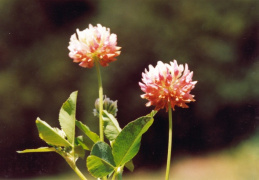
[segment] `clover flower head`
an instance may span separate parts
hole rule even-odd
[[[139,83],[141,89],[145,94],[141,95],[142,99],[147,99],[149,102],[145,105],[148,106],[154,105],[156,110],[166,108],[167,112],[170,104],[173,110],[175,110],[175,105],[183,108],[187,108],[189,106],[185,104],[194,101],[194,95],[190,94],[190,91],[194,88],[197,81],[192,81],[193,73],[188,69],[188,65],[185,63],[185,67],[182,65],[178,65],[176,60],[175,60],[169,64],[158,61],[157,65],[154,67],[151,65],[149,65],[149,70],[145,69],[145,71],[142,75],[142,82]]]
[[[73,61],[79,63],[80,67],[91,68],[94,66],[94,62],[97,61],[103,66],[108,66],[109,63],[115,61],[117,56],[119,56],[121,47],[117,47],[117,35],[112,33],[111,35],[110,33],[110,29],[102,26],[103,25],[97,24],[97,26],[92,26],[90,23],[89,27],[82,31],[76,30],[77,32],[71,36],[68,48],[70,50],[69,55],[69,57],[73,59]]]

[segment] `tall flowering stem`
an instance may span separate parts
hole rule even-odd
[[[103,123],[102,115],[103,111],[103,93],[102,80],[101,76],[100,67],[98,61],[99,60],[95,60],[95,64],[97,73],[98,80],[98,84],[99,100],[99,127],[100,141],[104,141]]]
[[[116,57],[120,55],[120,51],[118,51],[122,48],[117,46],[117,34],[110,33],[110,29],[103,26],[99,24],[96,26],[92,26],[90,23],[89,27],[82,31],[81,32],[78,28],[76,33],[71,36],[68,48],[70,50],[69,55],[72,58],[74,62],[79,63],[80,66],[86,68],[92,68],[95,64],[98,78],[99,96],[99,122],[100,140],[102,141],[104,140],[103,125],[102,115],[103,107],[103,93],[102,80],[100,70],[100,65],[106,67],[110,62],[116,61]]]
[[[98,84],[99,100],[99,131],[100,141],[104,141],[104,137],[103,122],[103,115],[102,117],[103,111],[103,92],[102,81],[100,68],[99,64],[99,60],[98,57],[95,57],[95,60],[94,60],[96,68],[98,80]],[[101,179],[106,180],[107,180],[107,177],[104,177]]]
[[[109,65],[110,62],[116,61],[116,57],[120,55],[120,51],[118,51],[122,48],[117,46],[117,34],[110,33],[110,29],[103,26],[99,24],[96,26],[92,26],[90,23],[89,27],[82,31],[77,28],[76,33],[71,36],[68,48],[70,52],[69,53],[69,57],[73,59],[73,62],[79,63],[79,66],[86,68],[91,68],[95,65],[96,67],[98,80],[99,102],[99,125],[100,141],[104,141],[103,122],[102,116],[103,108],[103,91],[101,74],[100,69],[100,65],[104,67]],[[108,178],[104,177],[102,178],[105,180]]]
[[[166,171],[166,175],[165,179],[168,180],[169,180],[169,175],[170,169],[171,159],[172,145],[173,129],[172,113],[172,110],[169,104],[168,116],[169,114],[169,126],[168,141],[168,146],[167,161]]]
[[[192,81],[193,72],[190,71],[187,64],[183,65],[178,65],[177,61],[175,60],[169,64],[158,61],[157,65],[154,67],[151,65],[149,65],[149,70],[145,69],[145,71],[142,75],[142,82],[139,83],[141,89],[145,94],[141,95],[141,97],[148,100],[148,104],[147,102],[145,106],[149,106],[153,105],[157,111],[165,108],[169,115],[169,125],[168,146],[168,150],[166,171],[166,175],[165,179],[168,180],[169,178],[170,165],[171,161],[172,141],[173,130],[172,113],[172,109],[175,110],[175,106],[184,108],[188,108],[187,103],[195,101],[194,96],[189,92],[194,88],[197,81]]]

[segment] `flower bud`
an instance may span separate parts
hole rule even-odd
[[[115,101],[109,99],[111,98],[109,98],[105,96],[104,95],[103,106],[103,110],[105,110],[109,113],[113,115],[115,117],[116,117],[118,109],[117,106],[117,100]],[[95,109],[93,110],[94,116],[99,116],[99,97],[95,102]]]

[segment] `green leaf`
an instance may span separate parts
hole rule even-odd
[[[147,116],[154,117],[158,111],[154,110],[152,110],[150,114],[146,115]]]
[[[132,159],[138,152],[140,147],[140,143],[142,135],[145,133],[152,124],[154,120],[152,119],[154,118],[149,115],[147,116],[141,117],[134,121],[129,123],[121,132],[117,137],[114,142],[112,151],[116,165],[119,166],[123,165]]]
[[[62,106],[60,110],[59,117],[59,121],[62,129],[65,133],[69,142],[73,145],[74,145],[75,131],[75,123],[76,117],[75,119],[76,113],[76,106],[77,96],[78,92],[76,91],[72,93],[71,94],[70,96],[67,100]]]
[[[53,147],[40,147],[42,148],[32,149],[26,149],[22,151],[16,151],[19,153],[28,153],[43,152],[54,152],[57,150]]]
[[[128,161],[125,165],[126,168],[132,172],[134,171],[134,165],[132,160]]]
[[[104,129],[105,136],[106,136],[108,140],[113,141],[115,140],[118,135],[121,131],[121,129],[117,120],[111,113],[109,113],[105,110],[103,110]],[[132,160],[125,164],[125,167],[129,169],[132,173],[134,169],[134,165],[132,161]]]
[[[93,147],[90,156],[87,157],[87,164],[88,170],[93,177],[100,178],[106,176],[113,172],[115,168],[115,163],[113,158],[112,151],[110,146],[104,142],[100,142],[99,140]]]
[[[53,128],[48,124],[44,121],[40,120],[40,118],[37,118],[36,120],[36,124],[38,129],[40,138],[50,145],[59,146],[71,147],[72,145],[62,136],[61,131]]]
[[[85,135],[89,137],[93,142],[94,143],[96,143],[100,139],[98,135],[90,130],[90,128],[81,122],[76,120],[76,125],[79,129],[85,133]]]
[[[94,144],[93,141],[88,138],[83,136],[80,136],[76,138],[76,144],[80,145],[80,147],[81,145],[83,149],[86,150],[90,151],[92,148]]]
[[[95,143],[93,147],[90,155],[94,155],[98,157],[99,157],[105,161],[110,163],[111,165],[115,166],[115,163],[113,157],[111,148],[107,143],[100,141],[96,143]]]
[[[82,158],[83,159],[85,155],[85,152],[82,146],[80,145],[78,145],[74,147],[75,156],[78,157]]]
[[[108,140],[112,141],[115,140],[115,139],[121,131],[121,129],[117,120],[113,115],[109,113],[105,110],[103,110],[103,114],[104,128],[104,133]]]

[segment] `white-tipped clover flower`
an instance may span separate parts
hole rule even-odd
[[[97,61],[103,66],[108,66],[109,63],[115,61],[117,56],[119,56],[121,47],[117,47],[117,35],[112,33],[111,35],[110,33],[110,29],[102,26],[103,25],[97,24],[97,26],[92,26],[90,23],[89,27],[82,31],[76,30],[78,32],[71,36],[68,48],[70,50],[69,55],[69,57],[73,59],[73,61],[79,63],[80,67],[91,68],[94,66],[95,61]]]
[[[188,65],[185,63],[185,67],[182,65],[178,65],[176,60],[175,60],[169,64],[158,61],[157,65],[154,67],[151,65],[149,65],[149,70],[145,69],[145,71],[142,75],[142,82],[139,83],[141,90],[146,93],[140,96],[149,101],[146,105],[147,106],[155,105],[155,110],[166,108],[167,112],[168,110],[169,104],[174,111],[174,106],[178,106],[183,108],[187,108],[189,107],[185,104],[194,101],[194,95],[190,94],[190,91],[194,88],[197,81],[192,81],[193,73],[188,69]]]

